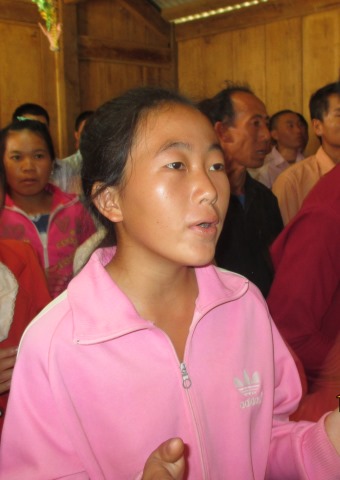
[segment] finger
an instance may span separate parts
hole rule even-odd
[[[145,465],[142,480],[180,480],[183,478],[185,467],[184,454],[184,445],[181,439],[177,438],[170,439],[160,445],[149,457]]]
[[[6,373],[0,381],[0,394],[2,394],[6,392],[10,389],[11,379],[12,381],[13,368],[12,370],[8,370]]]
[[[16,347],[11,347],[7,348],[0,348],[0,359],[16,356],[18,348]]]
[[[11,357],[7,357],[4,359],[0,359],[0,382],[2,373],[8,370],[13,368],[16,361],[17,356],[13,356]]]
[[[175,438],[168,440],[159,446],[159,447],[156,451],[162,461],[173,463],[180,459],[184,452],[184,445],[183,441],[179,438]]]

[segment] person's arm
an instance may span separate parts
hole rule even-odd
[[[340,240],[339,217],[335,217],[332,213],[319,210],[308,210],[304,213],[299,215],[284,231],[273,244],[271,249],[275,270],[274,280],[268,296],[267,301],[271,315],[281,334],[294,350],[302,362],[307,374],[319,372],[323,362],[333,345],[338,329],[338,319],[332,317],[331,310],[339,295],[340,259],[338,252],[338,247]]]
[[[142,480],[182,480],[184,473],[185,466],[184,453],[184,445],[181,439],[176,438],[174,439],[170,439],[160,445],[149,457],[145,465],[143,473]]]

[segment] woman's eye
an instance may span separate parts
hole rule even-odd
[[[225,169],[225,165],[222,163],[216,163],[212,165],[209,170],[216,171],[224,171]]]
[[[18,155],[13,155],[9,158],[11,158],[11,160],[16,161],[20,160],[20,156]]]
[[[172,162],[166,165],[168,168],[178,170],[184,168],[184,164],[181,162]]]

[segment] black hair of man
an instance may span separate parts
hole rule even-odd
[[[46,119],[48,127],[50,122],[50,118],[48,113],[46,109],[39,105],[34,103],[26,103],[21,105],[16,108],[12,115],[12,121],[14,122],[18,120],[18,117],[23,117],[27,114],[42,116]]]
[[[309,107],[311,119],[317,119],[322,121],[324,116],[328,113],[329,109],[329,97],[332,95],[338,95],[340,98],[340,80],[326,85],[315,92],[311,95],[309,103]]]
[[[268,127],[270,131],[274,130],[277,126],[277,123],[279,119],[282,115],[289,114],[293,114],[298,115],[297,113],[291,110],[287,109],[283,110],[281,110],[272,115],[269,120],[269,124]]]
[[[235,112],[232,96],[236,93],[243,92],[255,95],[247,84],[241,84],[229,81],[225,81],[226,88],[217,93],[214,97],[205,99],[198,103],[197,106],[201,112],[207,116],[214,126],[216,122],[220,121],[230,125],[234,124]]]

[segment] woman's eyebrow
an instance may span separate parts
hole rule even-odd
[[[159,149],[159,152],[162,152],[173,149],[179,149],[192,151],[192,145],[186,142],[178,141],[170,141],[166,143]]]
[[[193,149],[193,145],[189,143],[180,141],[171,141],[163,145],[159,150],[159,152],[162,152],[173,149],[178,149],[192,151]],[[215,150],[220,150],[223,154],[223,150],[222,148],[218,142],[211,144],[208,149],[208,152]]]

